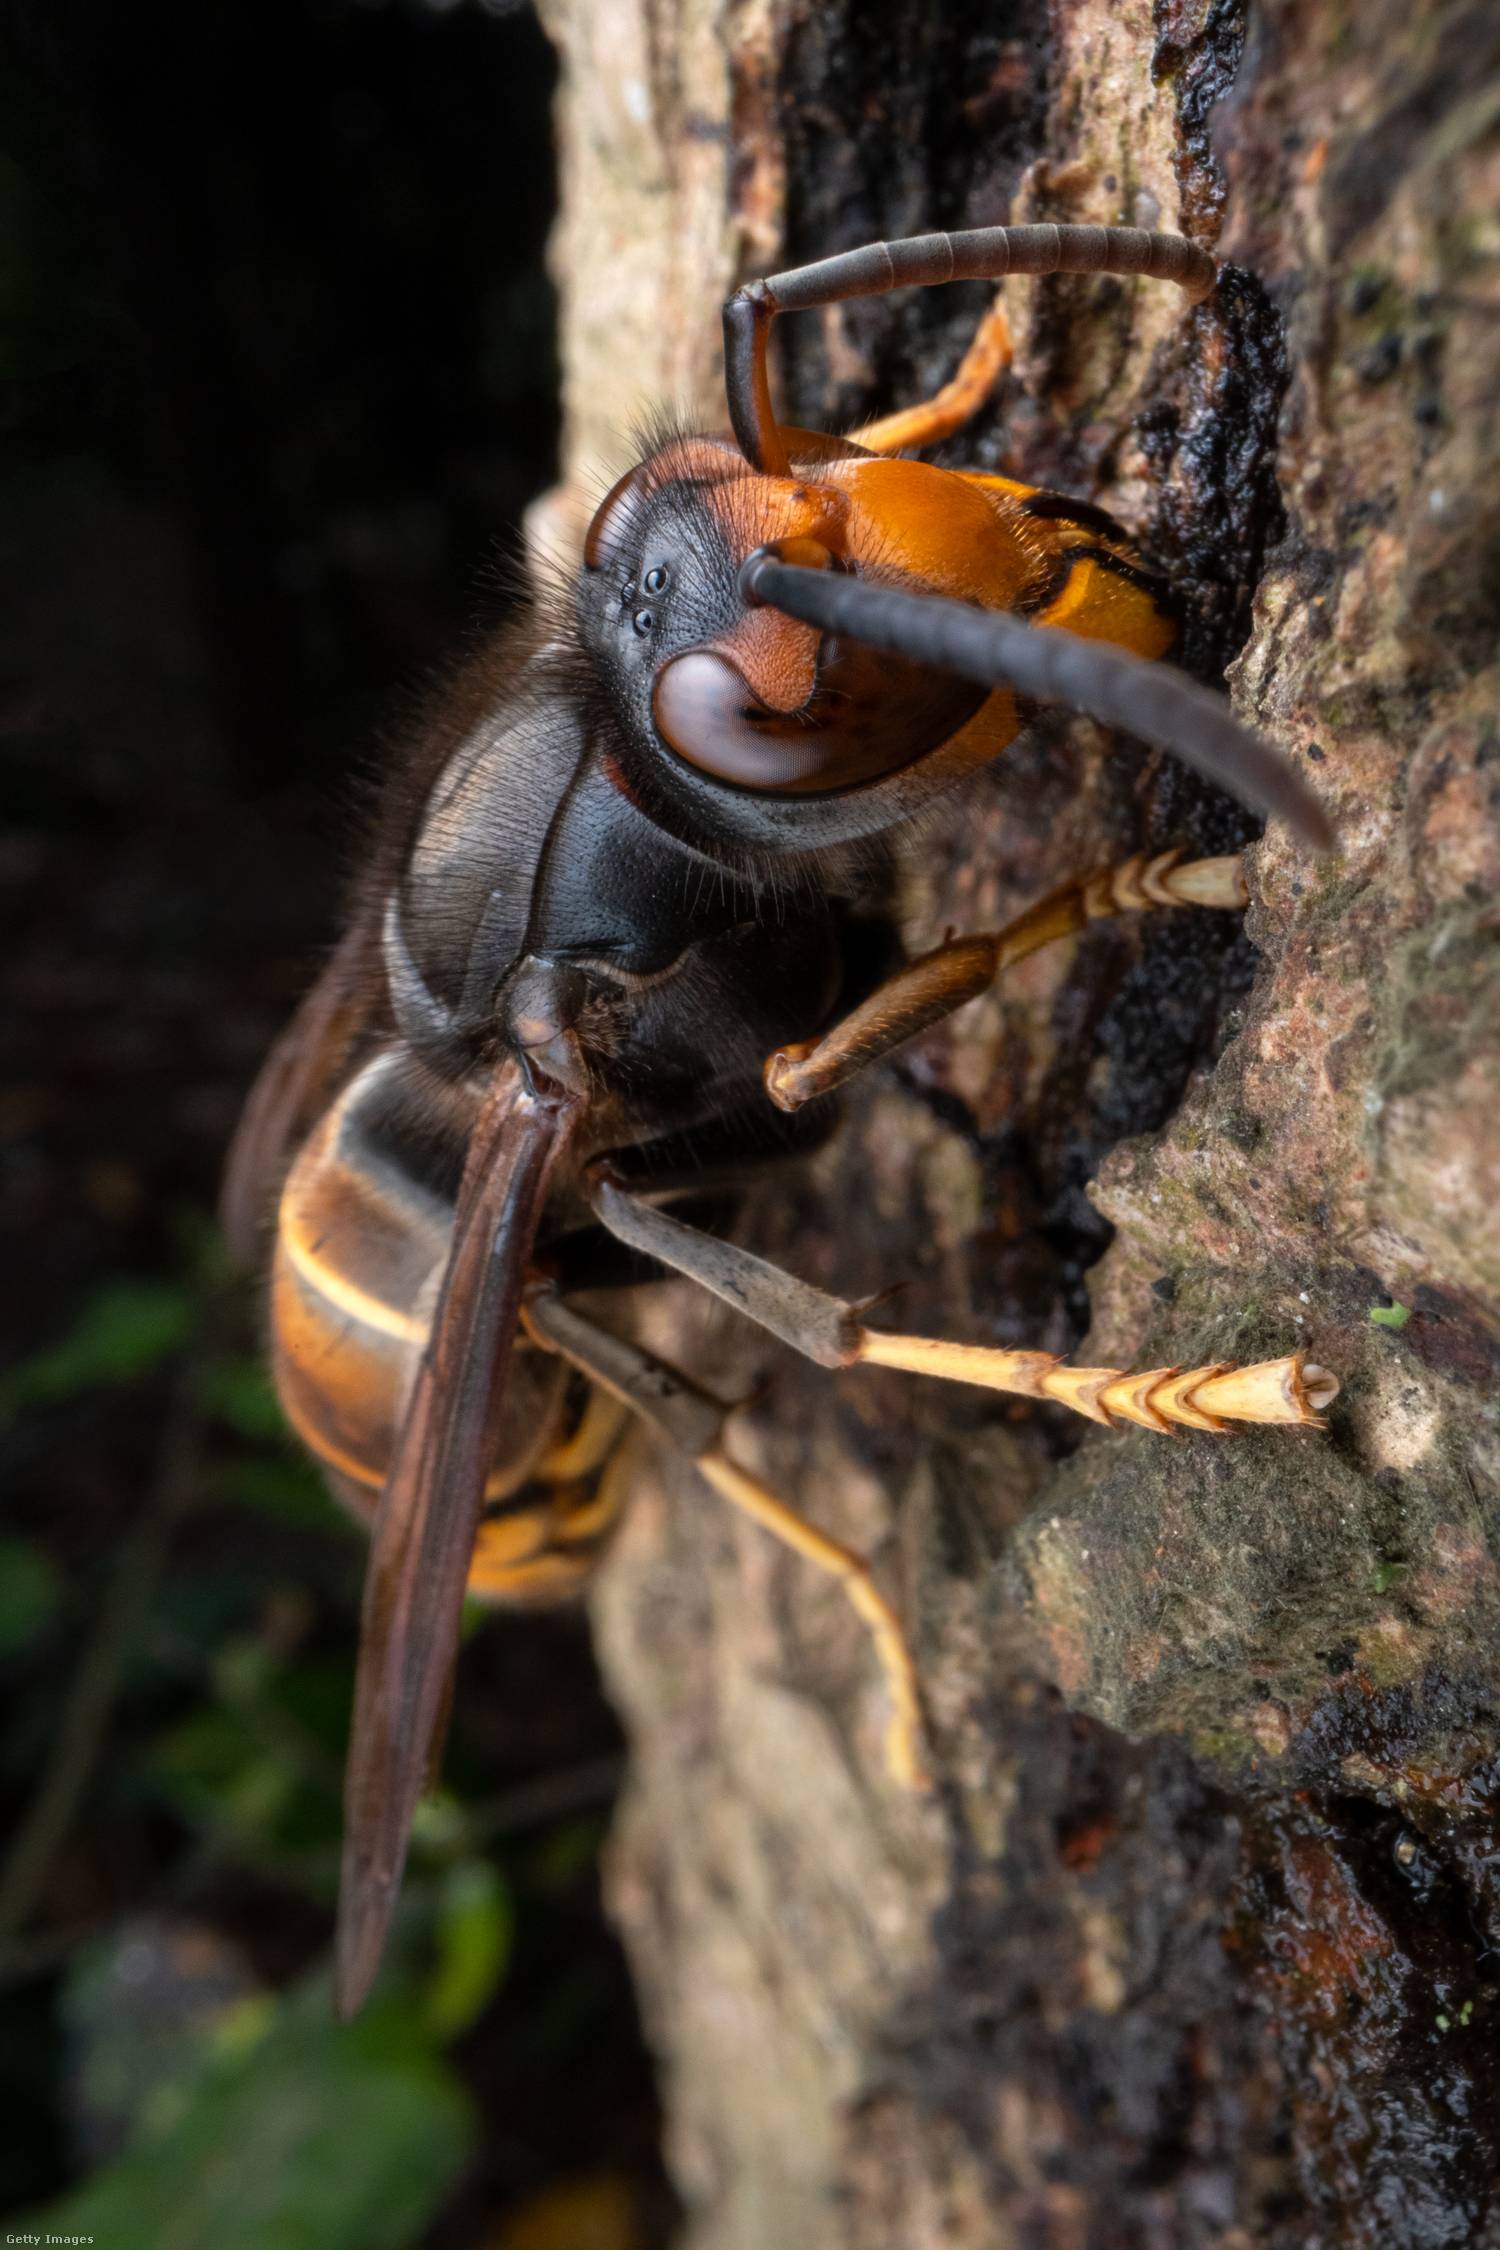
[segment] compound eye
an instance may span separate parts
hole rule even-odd
[[[656,622],[655,615],[649,608],[643,608],[636,612],[632,621],[634,630],[638,636],[645,637],[653,631]]]
[[[659,732],[671,750],[704,773],[742,787],[774,791],[824,787],[824,746],[795,719],[768,709],[755,695],[736,666],[722,654],[700,649],[667,662],[658,676],[653,695],[653,712]]]
[[[670,582],[671,572],[665,565],[657,565],[646,572],[643,583],[645,590],[652,595],[659,595],[665,591]]]
[[[898,658],[883,656],[859,644],[830,638],[821,645],[815,691],[800,710],[772,710],[756,695],[732,658],[711,648],[687,652],[662,666],[653,693],[653,715],[662,740],[677,756],[713,778],[756,793],[779,795],[841,792],[880,778],[922,758],[954,736],[984,701],[988,690]]]

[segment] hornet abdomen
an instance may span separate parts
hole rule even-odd
[[[449,1249],[453,1207],[421,1172],[414,1149],[398,1135],[400,1055],[387,1051],[366,1065],[303,1144],[285,1184],[279,1206],[270,1300],[273,1378],[287,1419],[320,1463],[336,1496],[367,1524],[374,1516],[423,1349]],[[561,1600],[581,1589],[619,1514],[617,1482],[604,1476],[625,1411],[571,1372],[560,1359],[519,1340],[469,1577],[470,1593],[504,1604]]]

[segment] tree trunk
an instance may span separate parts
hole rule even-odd
[[[940,1787],[919,1802],[882,1777],[883,1696],[866,1637],[836,1588],[724,1511],[687,1469],[638,1446],[632,1515],[598,1589],[598,1636],[635,1748],[611,1880],[664,2075],[672,2158],[696,2250],[1500,2241],[1500,1855],[1500,1431],[1500,818],[1496,704],[1498,23],[1487,6],[1145,0],[548,0],[566,68],[561,280],[572,490],[618,474],[632,416],[665,400],[722,425],[717,310],[737,278],[884,235],[1043,218],[1181,227],[1228,261],[1216,295],[1190,313],[1170,287],[1098,279],[1011,285],[1018,363],[991,406],[938,458],[1015,473],[1111,507],[1177,581],[1187,621],[1178,656],[1302,762],[1339,821],[1341,852],[1315,864],[1277,831],[1251,851],[1248,922],[1187,913],[1101,929],[1045,954],[850,1094],[842,1133],[804,1181],[753,1195],[743,1239],[846,1296],[902,1285],[901,1327],[1129,1366],[1258,1358],[1301,1346],[1344,1379],[1327,1435],[1114,1436],[956,1387],[870,1369],[828,1378],[667,1285],[647,1310],[652,1341],[728,1391],[766,1385],[739,1441],[746,1462],[878,1564],[918,1645]],[[914,852],[911,934],[991,927],[1069,872],[1173,841],[1223,851],[1253,831],[1211,791],[1082,725],[1030,740],[974,784]],[[783,321],[781,376],[791,419],[834,428],[932,392],[956,365],[984,292],[955,286]]]

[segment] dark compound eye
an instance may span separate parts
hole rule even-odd
[[[665,566],[655,566],[646,573],[643,582],[646,591],[657,596],[666,589],[670,582],[670,570]]]
[[[636,612],[633,619],[634,630],[638,635],[645,636],[653,630],[655,622],[654,613],[649,609],[641,609]]]

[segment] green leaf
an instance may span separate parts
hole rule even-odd
[[[247,1507],[303,1529],[325,1532],[355,1532],[349,1516],[337,1505],[312,1463],[291,1455],[268,1458],[239,1458],[222,1463],[208,1482],[211,1497]]]
[[[173,2123],[183,2112],[217,2042],[237,2036],[246,2017],[266,2030],[276,2002],[255,1988],[248,1963],[230,1940],[204,1924],[147,1915],[114,1925],[105,1935],[80,1947],[68,1967],[59,2006],[69,2059],[69,2106],[87,2141],[116,2152],[148,2121]]]
[[[497,1869],[488,1861],[470,1858],[448,1869],[440,1890],[436,1934],[438,1962],[428,1989],[424,2013],[428,2027],[436,2038],[446,2041],[457,2037],[479,2016],[502,1981],[509,1963],[514,1935],[514,1912],[510,1895]]]
[[[237,1356],[220,1361],[205,1373],[205,1402],[240,1435],[259,1441],[287,1441],[290,1434],[267,1369],[258,1359]]]
[[[127,1280],[104,1285],[90,1298],[72,1332],[60,1342],[10,1371],[0,1382],[0,1424],[11,1419],[24,1407],[65,1401],[99,1385],[128,1382],[151,1372],[181,1349],[190,1332],[195,1309],[191,1293],[179,1284],[146,1280]]]
[[[242,1282],[243,1278],[214,1218],[200,1206],[188,1204],[175,1206],[167,1217],[179,1267],[204,1290],[221,1291]]]
[[[1393,1330],[1401,1330],[1411,1317],[1411,1309],[1403,1304],[1394,1301],[1391,1305],[1371,1308],[1368,1316],[1371,1323]]]
[[[528,1873],[543,1893],[556,1894],[568,1890],[588,1871],[598,1856],[603,1825],[601,1815],[585,1815],[556,1822],[539,1836],[535,1849],[528,1856]]]
[[[268,1837],[274,1832],[299,1778],[287,1760],[260,1742],[239,1712],[212,1705],[198,1711],[159,1742],[144,1761],[147,1777],[187,1821],[212,1834],[225,1830],[241,1836]]]
[[[467,1834],[467,1815],[461,1800],[450,1790],[440,1787],[425,1793],[414,1809],[411,1832],[413,1844],[428,1852],[452,1855],[463,1845]]]
[[[43,1549],[17,1538],[0,1538],[0,1659],[20,1653],[44,1635],[56,1619],[62,1600],[62,1576]]]
[[[324,1980],[315,1979],[282,2006],[266,2036],[210,2065],[162,2130],[137,2137],[123,2155],[76,2191],[7,2228],[58,2238],[92,2237],[99,2245],[151,2245],[153,2250],[403,2250],[420,2238],[469,2158],[474,2126],[467,2100],[409,2006],[386,2003],[350,2027],[335,2024]]]

